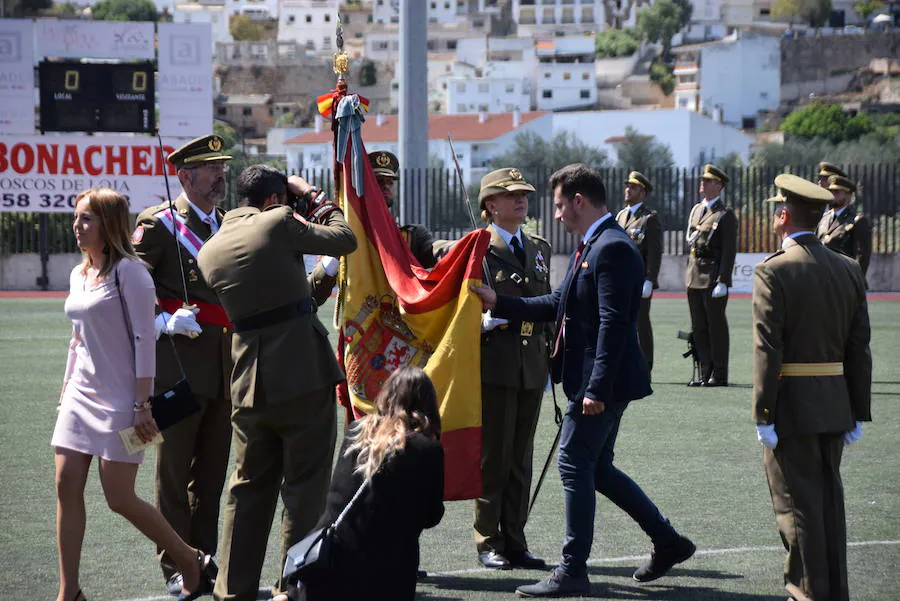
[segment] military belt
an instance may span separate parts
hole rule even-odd
[[[842,376],[844,373],[844,367],[842,362],[824,362],[820,363],[783,363],[779,375],[787,377],[802,377],[825,376]]]
[[[315,301],[311,298],[306,298],[296,302],[284,305],[244,318],[233,320],[234,327],[234,331],[238,333],[250,330],[259,329],[290,320],[300,316],[315,313],[317,308]]]

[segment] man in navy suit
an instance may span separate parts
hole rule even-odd
[[[551,176],[550,184],[554,192],[555,216],[569,232],[577,233],[581,240],[561,286],[548,295],[526,298],[498,295],[488,287],[472,287],[495,316],[531,321],[556,321],[557,331],[550,372],[555,383],[562,382],[568,402],[562,426],[558,465],[564,488],[566,531],[560,564],[547,578],[533,585],[518,587],[517,594],[524,597],[551,597],[576,596],[588,593],[587,563],[593,539],[596,491],[604,495],[630,515],[653,540],[652,558],[633,574],[635,580],[646,582],[663,576],[672,566],[690,557],[696,551],[693,542],[679,534],[635,482],[613,465],[614,447],[620,421],[629,402],[652,394],[646,361],[638,343],[637,324],[644,270],[638,250],[607,208],[605,187],[598,172],[580,163],[562,168]]]

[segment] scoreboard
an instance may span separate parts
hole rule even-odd
[[[153,61],[121,63],[88,63],[76,61],[45,61],[39,63],[40,120],[42,132],[123,132],[156,133],[155,102],[155,69]]]

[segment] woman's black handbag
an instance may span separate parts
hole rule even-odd
[[[181,379],[172,387],[165,391],[150,398],[151,404],[151,412],[158,429],[162,431],[195,413],[199,412],[201,408],[190,387],[173,340],[169,337],[173,352],[181,374]],[[119,284],[118,265],[115,271],[115,284],[119,297],[132,349],[132,354],[134,359],[134,338],[131,329],[130,314]]]
[[[293,586],[302,581],[313,579],[317,576],[325,573],[332,567],[333,551],[335,532],[350,510],[369,484],[370,480],[366,479],[332,524],[315,530],[288,549],[283,572],[283,580],[289,585]]]

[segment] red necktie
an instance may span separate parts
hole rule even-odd
[[[551,358],[555,358],[561,349],[564,338],[565,325],[566,317],[564,312],[561,322],[557,324],[557,335],[554,344],[553,350],[551,354]],[[577,248],[572,266],[572,273],[571,278],[574,280],[579,264],[582,253],[585,246],[584,241],[581,241]],[[561,302],[566,303],[568,294],[566,294],[564,298],[561,298]],[[569,289],[573,283],[570,279]]]

